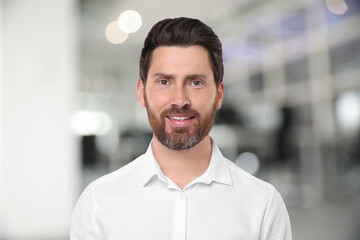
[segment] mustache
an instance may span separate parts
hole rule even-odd
[[[199,113],[195,110],[188,107],[190,106],[185,105],[185,106],[181,108],[177,106],[173,106],[169,109],[163,111],[162,116],[162,117],[166,117],[167,115],[174,114],[179,114],[195,116],[199,116]]]

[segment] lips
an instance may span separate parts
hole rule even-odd
[[[166,116],[168,119],[178,121],[182,121],[189,120],[194,118],[194,116]]]
[[[187,127],[193,124],[194,119],[195,121],[195,116],[188,115],[184,115],[178,114],[176,115],[167,115],[166,117],[167,121],[170,125],[171,126],[179,128],[186,127]]]
[[[169,126],[177,127],[187,127],[193,124],[196,119],[198,118],[199,114],[198,112],[192,109],[191,109],[186,105],[185,107],[181,108],[174,106],[172,108],[165,111],[161,114],[162,119],[165,119]]]

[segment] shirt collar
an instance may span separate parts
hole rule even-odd
[[[203,182],[209,185],[212,181],[232,186],[232,179],[230,174],[230,170],[228,164],[228,160],[224,157],[219,149],[213,140],[214,139],[211,139],[212,145],[212,153],[210,163],[208,168],[206,171],[200,178],[203,178]]]
[[[160,181],[166,182],[166,178],[156,160],[153,154],[152,147],[152,141],[148,146],[147,150],[143,156],[144,157],[143,161],[142,172],[142,182],[144,186],[155,176],[157,176]]]
[[[211,138],[212,146],[212,151],[210,163],[205,173],[193,181],[193,183],[197,182],[201,182],[209,185],[212,181],[232,186],[232,181],[228,164],[228,160],[224,158],[221,152],[212,139]],[[159,180],[160,180],[166,183],[167,181],[166,177],[163,173],[154,156],[152,151],[151,142],[149,145],[147,150],[143,156],[142,179],[143,186],[145,186],[153,177],[157,176]]]

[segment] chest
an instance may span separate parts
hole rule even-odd
[[[146,194],[135,195],[129,194],[125,196],[107,199],[104,203],[100,204],[96,216],[96,220],[104,239],[109,240],[133,239],[134,240],[152,239],[193,240],[217,240],[258,239],[264,210],[259,204],[254,205],[251,201],[243,196],[228,192],[220,194],[214,191],[194,192],[187,193],[178,191],[156,192],[157,191]]]

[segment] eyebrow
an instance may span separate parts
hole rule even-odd
[[[152,75],[152,78],[160,77],[161,78],[173,79],[175,78],[174,75],[170,74],[160,73],[156,73]]]
[[[190,74],[185,77],[186,80],[192,80],[200,78],[203,79],[207,79],[207,76],[204,74]],[[175,79],[175,76],[171,74],[160,73],[156,73],[152,75],[152,78],[158,77],[162,77],[168,79]]]

